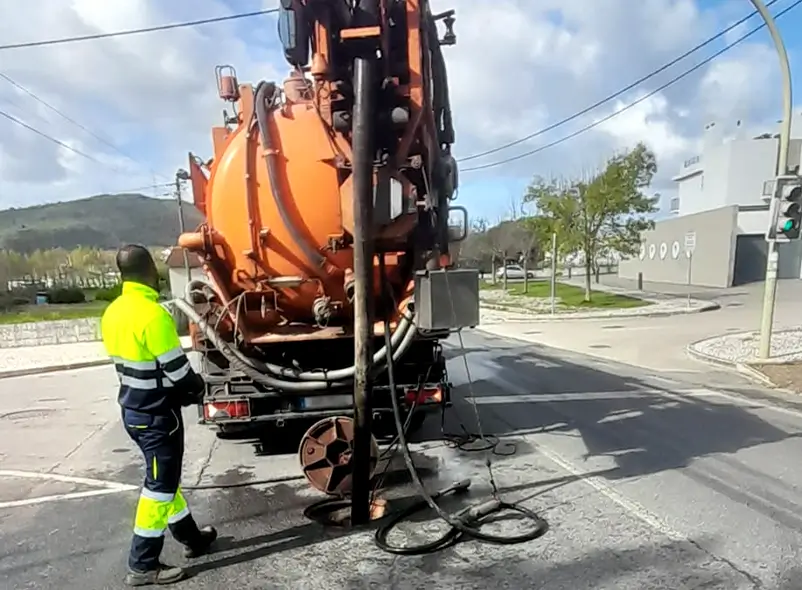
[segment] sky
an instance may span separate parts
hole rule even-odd
[[[624,88],[750,13],[753,4],[742,0],[430,0],[434,11],[456,8],[457,45],[445,48],[457,139],[454,150],[461,167],[458,204],[493,223],[507,217],[535,175],[570,178],[598,168],[617,151],[645,142],[658,156],[658,173],[647,192],[660,194],[665,207],[675,188],[671,180],[684,160],[699,153],[704,126],[713,121],[721,131],[734,130],[737,120],[747,133],[775,132],[781,113],[779,64],[767,31],[762,30],[687,77],[576,137],[505,164],[469,171],[550,144],[638,100],[761,23],[757,16],[722,38],[628,92],[569,123],[514,146],[480,158],[469,158],[543,129]],[[275,16],[262,16],[184,29],[53,46],[0,50],[0,111],[28,125],[29,129],[0,116],[0,209],[76,199],[102,193],[135,192],[159,195],[178,169],[186,165],[189,150],[206,159],[211,155],[211,127],[221,123],[223,104],[217,97],[214,69],[217,64],[233,64],[241,83],[283,79],[289,73],[278,43]],[[278,0],[26,0],[24,12],[13,2],[0,2],[0,40],[5,44],[129,29],[276,7]],[[802,79],[801,5],[777,20],[789,53],[796,96]],[[39,103],[13,83],[27,89],[62,112],[68,119]],[[796,0],[778,0],[769,8],[775,13],[793,4]],[[76,151],[52,143],[29,128],[51,136]]]

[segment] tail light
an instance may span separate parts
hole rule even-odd
[[[405,400],[408,405],[416,404],[417,405],[421,405],[429,403],[441,403],[443,400],[443,392],[441,387],[437,386],[427,386],[417,389],[407,389],[405,392]]]
[[[251,415],[249,402],[246,400],[239,400],[235,401],[222,401],[208,402],[204,404],[204,419],[213,421],[215,420],[235,418],[247,418]]]

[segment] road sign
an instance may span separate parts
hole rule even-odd
[[[695,249],[696,243],[696,232],[689,232],[685,234],[685,240],[684,244],[686,253],[693,253]]]

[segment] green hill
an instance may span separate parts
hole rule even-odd
[[[63,248],[69,250],[81,246],[108,249],[114,249],[127,242],[141,243],[153,247],[175,245],[179,231],[179,226],[176,202],[171,199],[157,199],[137,194],[119,194],[115,195],[101,195],[78,200],[0,211],[0,247],[28,254],[37,249]],[[184,214],[187,230],[196,227],[204,218],[192,204],[184,203]]]

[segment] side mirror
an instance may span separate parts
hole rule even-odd
[[[451,206],[448,210],[448,222],[449,242],[460,242],[466,240],[468,233],[468,210],[461,206]]]

